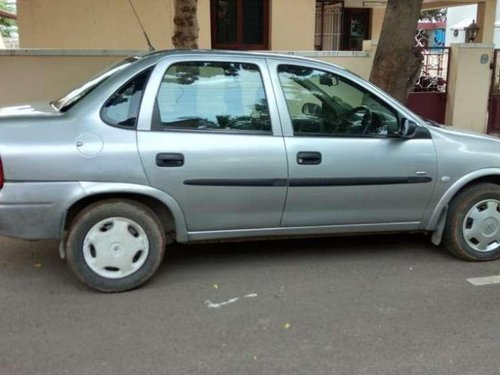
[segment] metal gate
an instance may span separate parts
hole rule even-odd
[[[488,115],[488,120],[487,133],[494,135],[500,135],[500,49],[495,49],[493,57],[491,82],[489,98]]]
[[[322,0],[317,0],[316,5],[315,39],[315,50],[341,50],[342,34],[342,25],[344,5],[344,1]]]
[[[413,90],[408,99],[408,107],[417,114],[440,123],[445,122],[447,96],[448,76],[450,60],[450,47],[427,47],[422,51],[424,60],[421,74]]]

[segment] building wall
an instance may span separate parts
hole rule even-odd
[[[451,48],[451,57],[446,116],[446,124],[483,133],[486,132],[487,109],[491,75],[490,64],[482,62],[483,55],[488,55],[488,62],[492,60],[493,56],[493,45],[470,43],[466,44],[454,44]]]
[[[147,49],[146,40],[127,0],[18,0],[18,20],[20,32],[20,48],[83,49]],[[315,1],[311,0],[293,0],[293,7],[290,0],[271,0],[270,19],[270,38],[271,48],[277,50],[313,50],[314,44]],[[133,3],[142,22],[156,50],[173,48],[171,40],[173,32],[174,0],[134,0]],[[211,48],[210,0],[198,0],[199,48]]]
[[[0,77],[0,106],[31,101],[49,101],[58,98],[73,88],[76,87],[107,67],[116,62],[125,58],[130,53],[122,52],[122,55],[91,55],[87,56],[66,54],[41,55],[36,53],[24,55],[0,55],[0,65],[2,73]]]
[[[124,0],[18,0],[18,21],[20,32],[20,48],[111,49],[147,49],[147,45],[141,29],[128,2]],[[174,13],[173,0],[134,0],[133,4],[155,48],[160,49],[172,48],[173,20]],[[199,6],[200,48],[210,48],[211,38],[209,12],[209,0],[199,0]]]
[[[314,0],[293,0],[293,6],[291,6],[291,0],[271,0],[271,20],[270,24],[271,32],[271,44],[270,49],[281,51],[286,50],[309,51],[314,49],[315,19],[315,12],[316,6]]]
[[[385,14],[385,8],[373,8],[372,12],[371,25],[371,38],[374,43],[377,43],[380,37],[381,32],[383,24],[383,22]]]

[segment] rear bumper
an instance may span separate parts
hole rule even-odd
[[[10,237],[27,240],[60,239],[62,232],[62,226],[66,210],[73,201],[85,194],[78,182],[6,182],[0,193],[0,235]]]

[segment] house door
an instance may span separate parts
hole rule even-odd
[[[344,8],[343,45],[343,50],[360,51],[362,50],[363,40],[368,40],[371,36],[370,28],[371,14],[371,9],[355,8]]]

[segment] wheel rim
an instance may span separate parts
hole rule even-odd
[[[500,245],[500,201],[492,199],[488,200],[483,200],[472,207],[464,218],[463,227],[463,231],[464,239],[470,247],[479,252],[490,252],[496,250]]]
[[[91,270],[100,276],[111,279],[116,279],[129,276],[138,271],[144,264],[149,253],[149,241],[146,233],[142,227],[132,220],[121,217],[113,217],[101,221],[96,224],[90,229],[85,237],[83,245],[83,252],[84,260]]]

